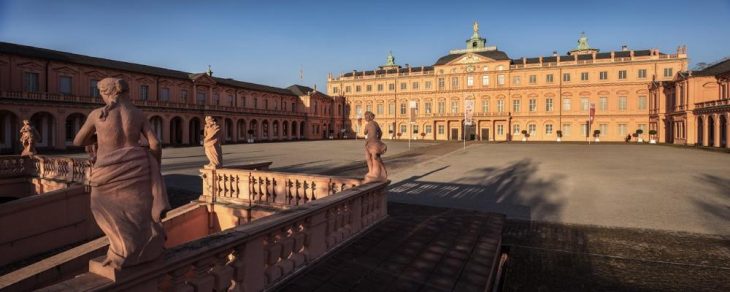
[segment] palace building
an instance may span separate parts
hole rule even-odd
[[[655,130],[658,137],[667,137],[668,124],[656,116],[664,102],[657,99],[666,98],[649,92],[655,84],[673,82],[688,69],[686,47],[680,47],[672,54],[663,53],[656,49],[633,50],[623,46],[619,51],[601,51],[590,46],[585,35],[581,36],[576,47],[564,55],[554,52],[550,56],[511,58],[507,53],[487,44],[486,39],[480,36],[478,24],[474,23],[472,37],[466,40],[466,48],[451,51],[428,66],[398,66],[392,54],[388,56],[386,64],[373,70],[347,72],[336,77],[330,74],[327,88],[329,95],[343,95],[348,109],[345,127],[359,133],[364,111],[372,111],[384,129],[385,138],[450,140],[473,139],[485,141],[502,141],[523,139],[523,130],[529,133],[529,141],[556,141],[560,129],[563,141],[586,141],[598,129],[600,141],[623,141],[627,136],[641,129],[643,140],[649,139],[649,130]],[[470,99],[474,102],[473,125],[464,127],[464,103]],[[590,129],[587,122],[591,106],[595,106],[595,117]],[[408,116],[411,106],[415,107],[415,122]]]
[[[227,143],[244,142],[251,138],[255,141],[272,141],[337,137],[344,123],[344,100],[340,97],[331,97],[306,86],[294,85],[285,89],[212,76],[214,72],[191,73],[14,44],[0,42],[0,152],[15,153],[19,152],[18,131],[22,121],[28,119],[40,133],[39,149],[64,149],[71,145],[75,135],[91,111],[103,105],[95,83],[106,77],[119,77],[129,82],[131,100],[148,115],[151,125],[164,145],[200,145],[204,117],[208,115],[216,117],[221,125]]]

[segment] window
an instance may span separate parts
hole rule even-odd
[[[664,68],[664,77],[672,77],[673,73],[673,69],[671,68]]]
[[[529,102],[529,111],[532,112],[536,112],[537,105],[536,103],[536,99],[530,99]]]
[[[234,101],[235,103],[234,97],[232,95],[228,95],[229,106],[234,106]],[[168,92],[167,98],[169,101],[169,90]],[[165,101],[167,101],[166,99]]]
[[[187,103],[188,95],[188,91],[186,90],[181,90],[180,97],[181,102],[183,103]],[[244,99],[244,106],[245,104],[245,97]]]
[[[406,90],[407,88],[407,83],[403,83],[405,82],[401,83],[400,84],[400,90]]]
[[[395,114],[395,103],[390,103],[389,106],[388,114],[391,115]]]
[[[438,104],[438,112],[439,114],[443,114],[445,111],[445,101],[439,101]]]
[[[586,123],[581,123],[581,133],[582,137],[588,137],[588,124]]]
[[[377,84],[377,91],[382,92],[384,89],[384,85],[382,84]]]
[[[405,103],[401,103],[400,106],[400,113],[401,115],[405,115],[406,113],[406,105]]]
[[[520,76],[513,76],[513,83],[514,85],[518,85],[521,83],[521,79]]]
[[[518,124],[513,124],[513,135],[517,135],[520,134],[520,125]]]
[[[414,90],[418,90],[419,88],[419,83],[417,82],[412,82],[412,89]]]
[[[548,83],[552,83],[554,79],[553,78],[553,74],[547,74],[546,77],[546,82]]]
[[[487,75],[483,75],[482,78],[482,86],[488,86],[489,84],[489,76]]]
[[[467,76],[467,85],[468,87],[472,87],[474,83],[474,79],[473,76]]]
[[[626,79],[627,75],[627,71],[625,70],[620,70],[618,73],[618,79],[622,80],[625,79]]]
[[[367,92],[371,92],[372,90],[372,85],[366,85],[366,90]]]
[[[502,71],[504,67],[502,65],[498,65],[500,66],[497,66],[497,71]]]
[[[512,111],[515,112],[520,112],[520,101],[519,99],[515,99],[514,101],[513,99],[513,106]]]
[[[432,126],[430,125],[425,125],[424,128],[424,132],[428,134],[432,133]]]
[[[504,125],[497,125],[496,134],[502,136],[500,135],[504,135]]]
[[[332,89],[333,93],[338,93],[339,89],[340,88],[334,87]]]
[[[534,136],[536,133],[536,125],[534,124],[529,124],[528,127],[528,133],[532,136]]]
[[[588,111],[590,106],[589,99],[586,97],[581,97],[581,111]]]
[[[608,78],[608,72],[606,71],[603,71],[599,72],[599,79],[602,80],[607,80]]]
[[[553,125],[551,124],[546,124],[545,127],[545,134],[548,135],[552,135],[553,131]]]
[[[269,104],[268,99],[264,99],[264,109],[269,109]],[[314,103],[314,113],[316,113],[318,112],[318,108],[316,100]],[[216,104],[218,103],[218,97],[217,95],[215,96]]]
[[[165,102],[169,101],[169,88],[161,88],[160,91],[160,101],[165,101]],[[231,102],[232,104],[232,101]]]
[[[389,83],[391,84],[388,84],[389,91],[394,91],[395,89],[395,84],[393,83]]]
[[[481,103],[482,111],[483,113],[489,112],[489,99],[482,99]]]
[[[570,98],[563,98],[563,102],[562,109],[564,111],[570,111],[571,109],[571,102]]]
[[[562,126],[562,132],[563,136],[568,136],[570,135],[571,125],[570,123],[564,123]]]
[[[646,126],[646,124],[638,124],[638,129],[642,131],[642,133],[647,133]]]
[[[149,99],[148,98],[149,86],[147,85],[141,85],[140,88],[140,100],[141,100],[145,101]]]
[[[196,103],[199,104],[205,104],[207,98],[205,93],[203,92],[198,92],[196,98]],[[254,106],[257,107],[257,100],[258,99],[254,98]]]
[[[645,69],[639,69],[638,72],[638,78],[642,79],[645,78],[646,78],[647,72],[647,70]]]
[[[484,72],[489,71],[489,67],[488,66],[484,66],[483,69]]]
[[[89,85],[90,85],[89,90],[89,95],[92,97],[100,97],[100,93],[98,88],[98,84],[99,80],[93,79],[91,79]]]
[[[618,124],[618,131],[620,136],[622,137],[626,135],[627,135],[627,125],[625,124]]]
[[[645,96],[639,96],[638,99],[638,109],[641,110],[646,110],[647,108],[647,97]]]
[[[439,90],[443,90],[445,86],[445,83],[444,78],[438,78],[438,88]]]
[[[419,126],[417,125],[412,125],[412,133],[414,134],[418,134],[419,132]]]
[[[357,92],[361,92],[361,87],[362,86],[358,85],[356,86],[355,87],[355,91]]]
[[[382,115],[384,112],[384,104],[377,104],[377,113],[378,115]]]
[[[451,113],[458,113],[458,106],[459,102],[457,101],[451,101]]]
[[[458,77],[452,77],[451,82],[451,88],[454,89],[458,89],[459,87],[459,82]]]
[[[498,101],[497,99],[497,111],[500,113],[504,112],[504,101],[503,99],[499,99]]]
[[[599,110],[602,111],[607,111],[608,109],[608,101],[607,97],[600,97],[599,100]]]
[[[607,135],[608,133],[608,125],[606,124],[600,124],[599,127],[600,135],[603,136]]]
[[[25,72],[24,75],[24,90],[27,92],[38,92],[39,90],[39,75],[38,73],[30,72]]]
[[[536,75],[529,75],[529,84],[536,84]]]
[[[438,129],[437,127],[438,133],[439,135],[443,135],[445,131],[445,126],[443,125],[438,125]]]
[[[553,99],[551,98],[547,98],[546,101],[546,111],[548,112],[552,112],[554,107],[553,104]]]
[[[587,72],[582,72],[581,75],[581,81],[585,81],[589,80],[589,73]]]
[[[400,133],[401,133],[405,134],[407,131],[407,125],[403,124],[401,124],[400,127]]]
[[[351,86],[346,86],[345,88],[345,92],[349,93],[350,91],[351,93]]]
[[[429,102],[425,102],[425,104],[424,109],[426,114],[431,114],[432,112],[432,104],[429,100]]]
[[[619,111],[623,111],[627,110],[627,97],[625,96],[620,96],[619,98],[619,102],[618,107]]]
[[[498,80],[498,85],[504,85],[505,81],[504,75],[502,74],[500,74],[497,76]]]
[[[60,76],[59,79],[59,92],[65,95],[69,95],[73,92],[71,92],[72,86],[72,77],[68,76]]]
[[[363,114],[362,110],[362,106],[360,105],[356,105],[355,107],[355,111],[358,118],[361,118]]]
[[[570,73],[563,73],[563,82],[569,82],[570,80]]]
[[[425,81],[424,86],[426,90],[430,90],[432,88],[432,84],[431,81]]]

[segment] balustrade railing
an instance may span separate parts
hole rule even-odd
[[[698,109],[702,108],[706,108],[719,106],[730,105],[730,99],[723,99],[719,100],[716,100],[704,102],[696,103],[694,107]]]
[[[0,156],[0,178],[7,178],[23,176],[28,175],[31,170],[28,168],[33,165],[28,163],[28,159],[19,155],[9,155],[5,156]]]
[[[91,168],[90,162],[86,159],[35,155],[31,157],[24,157],[17,155],[12,155],[8,156],[0,156],[0,178],[6,178],[24,176],[34,177],[68,183],[78,183],[83,184],[87,183],[90,176]]]

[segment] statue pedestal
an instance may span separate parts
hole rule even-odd
[[[109,265],[105,266],[102,264],[107,256],[99,256],[101,257],[94,258],[89,261],[89,272],[108,279],[115,282],[119,282],[124,281],[129,278],[134,276],[137,265],[120,270],[115,269]],[[160,256],[160,259],[154,261],[141,264],[143,266],[148,267],[152,265],[160,265],[165,263]],[[138,272],[136,276],[139,276]]]

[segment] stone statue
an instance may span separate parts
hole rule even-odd
[[[392,56],[392,51],[389,51],[389,53],[386,60],[386,66],[394,66],[395,64],[395,59],[393,55]]]
[[[473,25],[473,31],[474,33],[478,33],[479,29],[479,25],[477,21],[475,21]]]
[[[40,136],[36,129],[33,128],[28,120],[23,120],[23,125],[20,130],[20,141],[23,147],[21,154],[21,156],[28,156],[35,155],[37,152],[35,148],[35,144],[39,136]]]
[[[88,118],[75,137],[74,144],[78,146],[87,146],[96,144],[96,160],[93,165],[90,179],[91,191],[91,210],[98,225],[108,238],[110,245],[103,266],[118,270],[157,259],[163,253],[165,236],[161,221],[170,207],[160,170],[161,150],[159,141],[142,111],[135,107],[128,97],[128,85],[124,80],[116,78],[106,78],[98,82],[98,88],[106,105],[91,112]],[[141,146],[139,142],[142,135],[149,141],[149,149]]]
[[[382,160],[381,155],[387,151],[387,145],[381,142],[382,132],[377,122],[374,121],[375,116],[372,112],[368,111],[365,114],[365,119],[367,123],[364,129],[364,133],[366,136],[366,142],[365,146],[366,150],[366,160],[368,168],[368,172],[365,177],[363,182],[365,183],[379,181],[385,181],[387,178],[387,171]]]
[[[222,166],[221,132],[221,128],[213,117],[209,116],[205,116],[205,121],[206,123],[204,129],[204,150],[206,155],[210,162],[205,168],[212,169],[218,168]]]

